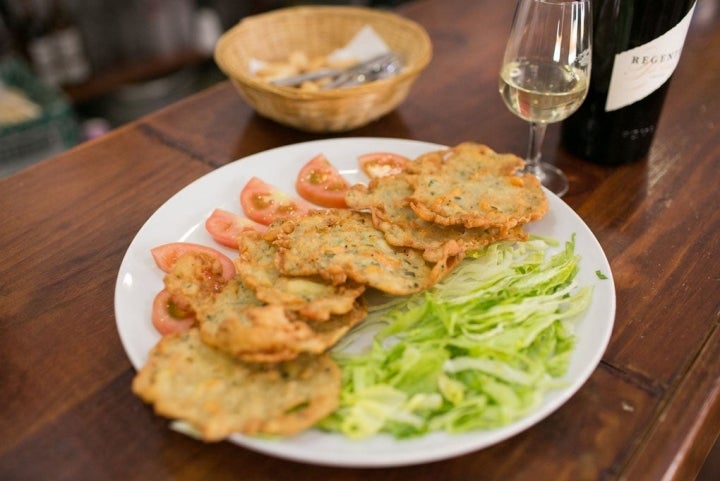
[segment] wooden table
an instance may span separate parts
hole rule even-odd
[[[720,431],[720,88],[720,8],[717,0],[701,0],[676,74],[649,159],[617,168],[599,167],[571,157],[558,147],[558,126],[550,126],[544,149],[571,177],[571,189],[564,199],[594,231],[611,262],[617,289],[617,324],[602,362],[582,389],[559,410],[530,430],[485,450],[426,465],[372,471],[311,466],[272,458],[226,443],[207,445],[168,430],[167,424],[129,391],[134,371],[123,350],[115,326],[113,295],[117,272],[125,250],[144,221],[175,192],[193,180],[237,158],[285,144],[320,138],[277,125],[252,113],[227,81],[156,113],[0,181],[0,394],[3,410],[0,420],[0,480],[134,480],[189,479],[400,480],[692,480]],[[451,145],[466,140],[484,141],[497,150],[524,154],[527,126],[504,107],[497,93],[497,72],[512,13],[512,1],[423,0],[398,7],[398,12],[423,24],[431,34],[436,56],[404,105],[376,123],[345,135],[401,137]]]

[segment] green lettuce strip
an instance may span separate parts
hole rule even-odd
[[[415,437],[433,431],[456,433],[501,427],[529,413],[539,405],[547,391],[562,385],[561,378],[566,373],[574,342],[572,321],[590,305],[592,288],[578,286],[575,280],[580,259],[575,253],[574,237],[556,252],[551,252],[558,243],[551,239],[536,237],[524,243],[499,242],[472,253],[443,281],[424,293],[388,300],[375,306],[364,323],[332,352],[343,372],[340,407],[318,425],[322,429],[341,433],[353,439],[361,439],[385,432],[399,439]],[[368,329],[375,332],[370,345],[358,352],[354,341],[367,336]]]

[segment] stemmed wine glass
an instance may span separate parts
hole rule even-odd
[[[525,171],[536,175],[545,187],[560,196],[567,192],[568,180],[564,173],[554,165],[541,161],[541,150],[547,124],[565,119],[579,107],[587,95],[591,64],[591,52],[592,24],[589,0],[518,0],[509,38],[504,55],[499,82],[500,93],[508,108],[518,116],[530,122],[530,136]]]

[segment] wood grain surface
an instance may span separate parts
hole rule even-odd
[[[646,481],[693,480],[720,430],[720,54],[720,6],[717,0],[700,0],[649,157],[637,163],[613,168],[591,164],[571,156],[559,146],[559,126],[549,127],[543,154],[568,172],[572,184],[565,200],[593,230],[611,262],[617,290],[616,326],[608,349],[593,376],[569,402],[538,425],[498,445],[460,457],[419,466],[374,470],[320,467],[276,459],[227,443],[205,444],[169,430],[166,423],[129,391],[134,371],[123,350],[115,324],[112,295],[123,254],[142,224],[164,201],[193,180],[233,160],[274,147],[328,136],[304,134],[255,115],[227,81],[0,181],[0,397],[4,402],[0,425],[0,480],[366,480],[518,480],[552,481],[615,480]],[[514,2],[486,0],[420,0],[398,7],[397,12],[419,22],[430,32],[435,56],[402,107],[370,125],[338,136],[378,136],[414,139],[451,145],[467,140],[482,141],[497,150],[524,154],[528,127],[505,108],[497,92],[497,76]]]

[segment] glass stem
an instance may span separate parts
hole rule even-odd
[[[539,178],[542,182],[542,170],[541,165],[542,147],[545,135],[547,124],[543,122],[530,122],[530,131],[528,152],[526,158],[526,164],[525,171],[533,174]]]

